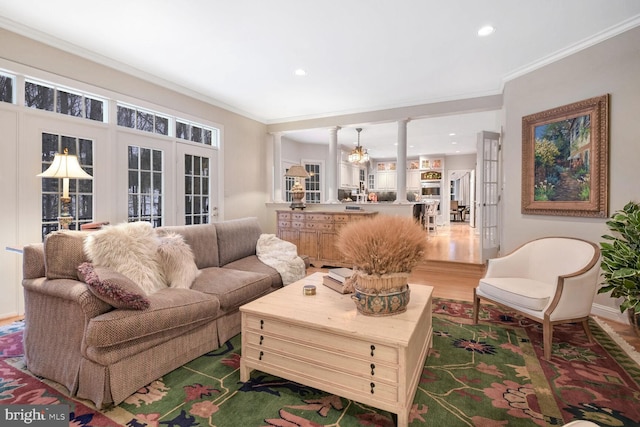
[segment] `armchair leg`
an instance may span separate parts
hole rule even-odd
[[[592,334],[588,323],[588,319],[586,319],[582,321],[582,325],[585,331],[589,343],[594,343],[594,339]]]
[[[479,312],[480,298],[476,295],[476,291],[474,288],[473,303],[473,323],[475,326],[478,322]]]
[[[548,361],[550,360],[551,356],[552,345],[553,333],[553,326],[550,321],[546,320],[543,323],[543,358]]]

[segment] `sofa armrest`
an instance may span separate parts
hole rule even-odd
[[[23,279],[33,279],[45,276],[44,247],[43,243],[37,243],[35,244],[26,245],[23,249]]]
[[[69,279],[56,279],[52,280],[41,277],[34,279],[24,279],[22,283],[25,293],[25,299],[27,299],[30,292],[39,294],[43,297],[47,297],[51,299],[51,305],[60,305],[58,315],[63,315],[64,311],[64,307],[70,303],[79,307],[85,316],[86,320],[97,316],[113,309],[113,307],[95,296],[88,288],[88,285],[80,281]],[[56,303],[56,299],[61,301]],[[29,315],[33,313],[25,313]]]

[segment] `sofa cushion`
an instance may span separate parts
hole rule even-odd
[[[84,238],[89,234],[87,232],[68,230],[60,230],[50,233],[45,237],[44,246],[44,257],[46,277],[49,279],[78,279],[77,267],[88,259],[83,251]]]
[[[174,233],[168,233],[160,237],[157,254],[164,277],[168,286],[178,288],[190,288],[193,281],[199,272],[198,268],[194,260],[194,256],[191,249],[180,234]]]
[[[160,237],[170,233],[177,233],[183,236],[186,243],[190,246],[194,256],[196,265],[200,269],[211,267],[220,267],[218,253],[216,227],[212,224],[195,224],[197,225],[179,226],[165,226],[157,228],[156,231]]]
[[[478,290],[483,294],[490,298],[494,299],[498,302],[506,302],[510,307],[539,311],[543,310],[548,304],[555,291],[556,285],[524,278],[496,278],[493,277],[481,279],[478,286]]]
[[[157,257],[157,251],[159,240],[151,224],[147,222],[121,223],[114,226],[107,226],[101,230],[90,232],[85,239],[84,248],[88,258],[92,261],[94,265],[108,267],[124,275],[136,283],[147,293],[151,293],[166,286]]]
[[[239,219],[213,223],[216,228],[219,259],[220,267],[245,257],[256,254],[256,245],[259,238],[262,233],[258,220],[254,217]]]
[[[149,302],[145,295],[145,292],[135,283],[123,275],[107,267],[94,267],[91,263],[85,262],[78,267],[78,272],[81,280],[88,284],[91,292],[98,298],[116,308],[124,308],[140,310],[149,308]]]
[[[193,283],[192,289],[217,297],[220,302],[220,309],[226,312],[233,310],[244,304],[253,300],[271,291],[272,280],[270,276],[265,274],[255,272],[235,270],[227,268],[213,268],[202,269],[200,274]]]
[[[86,332],[85,339],[87,347],[106,347],[135,340],[141,337],[148,337],[156,334],[169,333],[175,329],[183,328],[187,325],[197,326],[204,321],[212,320],[216,318],[219,312],[220,304],[216,298],[190,289],[164,288],[148,296],[150,307],[145,310],[134,310],[118,309],[105,313],[90,320]]]
[[[228,269],[246,271],[261,273],[269,277],[271,282],[272,287],[278,288],[283,286],[282,278],[276,269],[265,264],[258,259],[257,255],[251,255],[253,256],[248,256],[233,262],[227,264],[222,268]]]

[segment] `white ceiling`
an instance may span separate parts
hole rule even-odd
[[[0,0],[0,26],[99,62],[164,85],[266,123],[273,123],[500,94],[505,81],[603,40],[640,24],[640,0],[455,0],[230,0],[112,0],[100,2],[81,0]],[[409,145],[419,144],[414,135],[429,143],[429,135],[472,134],[474,143],[477,130],[496,130],[497,112],[469,115],[452,123],[446,118],[436,119],[444,128],[417,120],[409,123]],[[398,133],[394,124],[378,125],[361,134],[362,144],[381,154]],[[491,36],[480,38],[476,33],[483,24],[492,24],[497,29]],[[451,141],[443,137],[429,144],[442,144],[451,154]],[[347,141],[355,130],[342,129],[339,142]],[[458,143],[461,153],[471,149],[460,135]],[[308,73],[303,78],[293,73],[300,67]],[[377,147],[374,140],[384,141],[385,146]],[[300,138],[315,139],[303,134]]]

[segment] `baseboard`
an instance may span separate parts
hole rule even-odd
[[[614,321],[624,324],[629,324],[628,317],[626,313],[621,313],[619,309],[612,307],[605,306],[600,304],[593,304],[592,307],[591,314],[595,316]]]

